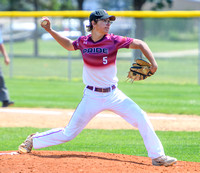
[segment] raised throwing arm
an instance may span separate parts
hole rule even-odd
[[[61,36],[60,34],[51,28],[51,20],[50,22],[49,18],[45,17],[43,17],[41,23],[41,25],[50,35],[51,33],[51,35],[61,46],[70,51],[74,51],[73,42],[72,40],[66,37]],[[46,22],[45,26],[43,23],[42,25],[42,21],[44,21],[45,20]]]

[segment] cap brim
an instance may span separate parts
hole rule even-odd
[[[115,21],[116,19],[116,17],[115,16],[111,16],[108,18],[112,21]]]
[[[116,17],[112,15],[105,15],[99,19],[108,19],[108,17],[111,21],[115,21],[116,19]]]

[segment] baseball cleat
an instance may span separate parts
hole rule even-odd
[[[8,107],[14,105],[14,102],[13,101],[9,101],[7,100],[2,102],[2,107]]]
[[[177,160],[178,159],[168,156],[161,156],[155,159],[152,159],[152,164],[155,166],[167,166],[165,167],[169,166],[173,166],[171,165],[176,164]]]
[[[30,135],[29,135],[25,141],[20,145],[18,149],[18,153],[22,154],[29,153],[31,152],[33,145],[33,135],[34,135],[36,134],[32,134]]]

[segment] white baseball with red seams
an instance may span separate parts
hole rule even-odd
[[[88,124],[91,119],[99,113],[105,110],[109,110],[119,115],[120,116],[133,126],[138,128],[148,152],[148,156],[153,159],[163,155],[165,155],[163,147],[160,141],[155,133],[153,128],[145,112],[133,101],[117,88],[113,89],[110,89],[110,92],[98,92],[85,88],[83,97],[81,101],[75,111],[68,125],[64,128],[60,128],[52,129],[48,131],[41,133],[37,133],[33,138],[33,148],[37,149],[59,144],[70,141],[78,135],[84,128]],[[83,81],[86,86],[91,86],[99,88],[106,88],[110,87],[114,85],[117,87],[118,78],[117,77],[116,57],[118,49],[125,48],[129,48],[129,46],[134,40],[131,38],[119,36],[111,34],[106,34],[100,41],[95,42],[91,39],[91,35],[81,37],[77,40],[73,42],[74,50],[80,50],[82,54],[84,64],[83,69]]]
[[[48,24],[47,20],[48,19],[44,17],[43,19],[42,17],[41,24],[42,26],[46,26]]]

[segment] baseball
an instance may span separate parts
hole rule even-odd
[[[41,24],[42,26],[46,26],[48,23],[46,19],[42,19]]]

